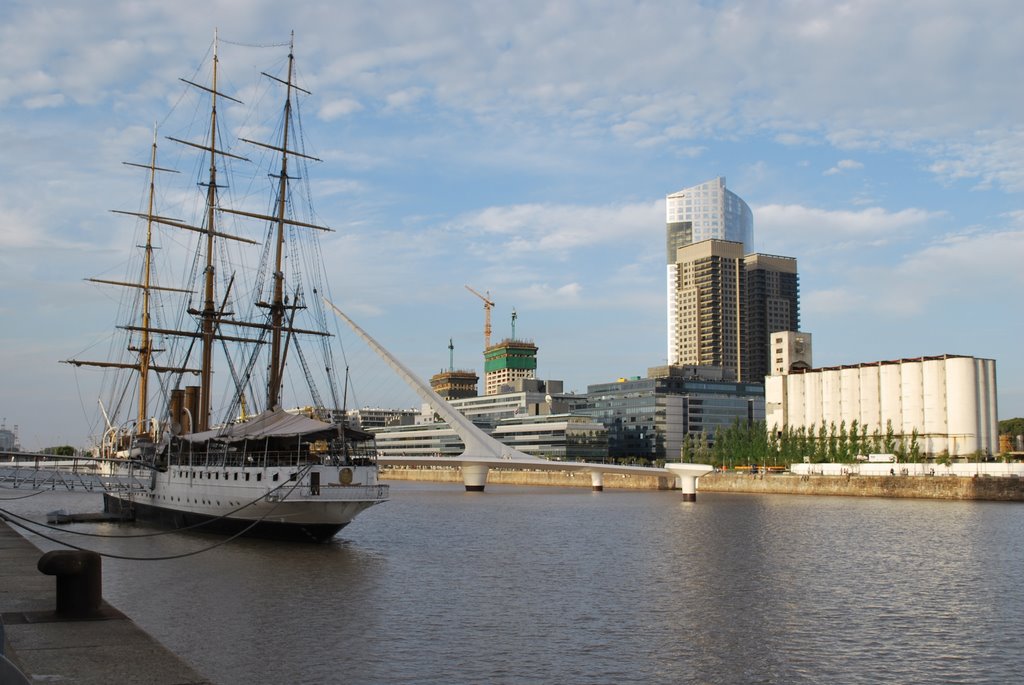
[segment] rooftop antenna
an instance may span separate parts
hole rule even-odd
[[[449,371],[454,373],[454,367],[453,354],[454,348],[452,339],[450,338],[448,347],[450,355],[450,362]]]

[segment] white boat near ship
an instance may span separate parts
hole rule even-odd
[[[112,458],[113,472],[148,479],[148,488],[109,489],[104,495],[105,510],[191,530],[302,541],[326,542],[363,510],[388,498],[388,486],[379,483],[372,435],[343,424],[347,380],[336,380],[328,321],[322,301],[327,289],[318,237],[327,228],[316,221],[309,206],[293,200],[310,161],[320,161],[303,151],[304,138],[297,129],[297,97],[309,93],[295,84],[294,56],[290,47],[284,76],[264,75],[282,93],[283,109],[275,129],[280,139],[270,143],[238,139],[274,164],[263,173],[271,179],[269,210],[243,210],[223,202],[227,166],[250,163],[234,144],[221,139],[218,103],[241,103],[219,91],[217,41],[214,37],[209,84],[180,79],[208,102],[205,118],[208,129],[201,142],[170,138],[185,149],[197,150],[203,156],[199,218],[193,222],[169,218],[155,208],[157,176],[172,170],[157,165],[156,135],[148,165],[134,165],[148,171],[149,189],[145,212],[118,212],[136,217],[144,236],[136,271],[124,281],[92,279],[126,292],[119,327],[124,337],[114,349],[124,356],[106,361],[66,360],[76,366],[103,366],[113,376],[106,406],[100,401],[106,426],[96,456]],[[166,246],[170,253],[190,236],[190,280],[176,287],[158,286],[156,250]],[[257,254],[257,267],[232,267],[227,258],[245,249]],[[286,362],[300,369],[306,387],[299,401],[295,381],[285,384]],[[247,239],[230,221],[261,225],[262,240]],[[286,387],[302,410],[282,410]],[[164,230],[177,234],[159,245],[157,234]],[[215,358],[218,364],[220,387],[214,384]],[[223,397],[222,407],[213,407],[215,393]],[[172,323],[158,320],[173,310]]]

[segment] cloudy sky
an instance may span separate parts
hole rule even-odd
[[[116,276],[133,229],[107,210],[137,206],[140,185],[120,161],[145,159],[153,127],[178,106],[184,79],[196,73],[219,29],[226,86],[242,92],[260,70],[283,59],[290,30],[295,30],[300,82],[314,94],[302,103],[308,143],[323,161],[312,170],[318,216],[338,231],[325,239],[334,296],[341,308],[424,377],[448,367],[451,337],[457,367],[481,369],[483,307],[464,284],[493,297],[495,338],[508,336],[513,306],[518,314],[516,334],[540,345],[540,376],[564,380],[569,391],[635,374],[666,361],[664,196],[720,175],[755,211],[755,251],[797,257],[801,281],[801,328],[813,334],[817,366],[950,353],[997,359],[1000,418],[1024,415],[1024,306],[1024,123],[1020,69],[1024,62],[1024,14],[1012,0],[929,0],[829,2],[806,1],[306,2],[203,0],[93,2],[8,0],[0,6],[0,316],[0,413],[29,449],[55,443],[86,444],[95,419],[95,372],[56,363],[96,348],[111,322],[109,294],[81,280],[96,275]],[[408,405],[407,397],[366,394],[364,403]]]

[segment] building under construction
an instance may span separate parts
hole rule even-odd
[[[517,379],[536,379],[538,347],[531,341],[509,338],[486,348],[484,352],[485,368],[485,395],[494,395],[513,385]]]
[[[431,388],[440,396],[447,401],[478,396],[479,375],[473,370],[449,370],[439,372],[430,378]]]
[[[447,371],[443,370],[431,377],[430,382],[431,388],[440,396],[447,401],[477,396],[479,377],[474,370],[455,370],[454,365],[454,344],[450,338],[449,343],[449,366]]]

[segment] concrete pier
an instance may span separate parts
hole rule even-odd
[[[709,465],[684,463],[666,463],[665,468],[676,475],[682,492],[682,499],[686,502],[696,502],[697,479],[712,472],[714,468]]]
[[[461,470],[466,492],[483,492],[486,484],[489,469],[488,466],[481,464],[463,464]]]
[[[0,522],[0,619],[2,626],[4,655],[26,678],[25,682],[54,682],[103,685],[114,682],[162,685],[192,685],[210,682],[179,657],[173,654],[116,609],[100,599],[97,610],[85,612],[88,618],[75,617],[76,611],[59,611],[56,589],[57,578],[40,572],[38,566],[43,553],[4,522]],[[74,565],[77,559],[66,560],[51,556],[45,565],[49,571],[65,572],[67,563]]]

